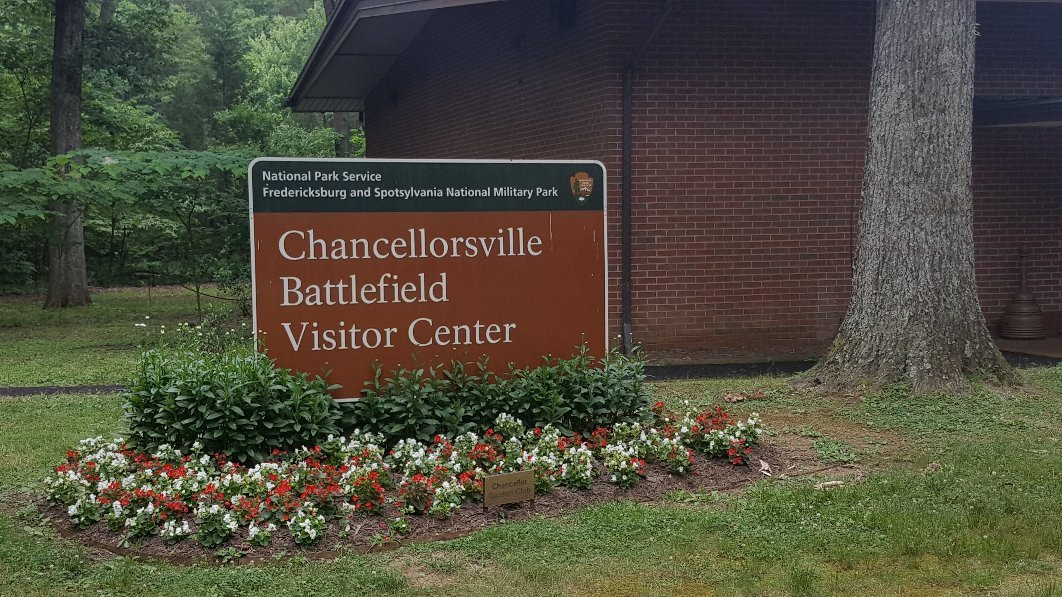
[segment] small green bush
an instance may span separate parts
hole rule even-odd
[[[507,376],[498,376],[490,371],[484,361],[471,366],[454,361],[450,366],[399,370],[386,377],[378,368],[374,378],[363,391],[361,400],[344,405],[344,427],[349,430],[356,428],[382,433],[389,443],[408,438],[429,442],[436,433],[451,436],[470,431],[483,431],[500,413],[508,413],[533,426],[553,425],[568,433],[591,431],[596,427],[640,420],[648,411],[649,397],[644,385],[644,366],[643,361],[613,352],[599,362],[587,354],[585,347],[569,359],[546,359],[542,366],[510,369]]]
[[[165,443],[186,451],[198,440],[206,453],[223,453],[240,462],[257,462],[266,459],[274,449],[283,451],[321,443],[331,434],[340,435],[340,413],[323,379],[276,368],[266,355],[254,352],[250,347],[218,353],[202,351],[191,345],[168,345],[145,351],[141,356],[136,374],[126,393],[125,414],[129,427],[129,443],[139,449],[152,450]]]

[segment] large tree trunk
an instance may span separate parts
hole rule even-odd
[[[81,147],[81,116],[83,41],[85,14],[84,0],[55,0],[55,28],[52,67],[50,140],[53,155],[63,154]],[[50,206],[53,211],[50,222],[48,291],[44,307],[49,308],[86,305],[90,302],[88,290],[84,248],[83,219],[82,209],[73,201],[55,201]]]
[[[906,380],[920,393],[963,388],[969,375],[1003,381],[1011,379],[1011,370],[992,341],[979,305],[974,272],[971,176],[972,118],[975,30],[975,0],[878,0],[868,128],[868,143],[852,295],[848,312],[831,349],[810,375],[829,390],[852,389]]]

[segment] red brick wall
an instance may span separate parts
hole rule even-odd
[[[375,157],[496,158],[528,159],[595,158],[602,154],[602,130],[611,115],[599,90],[603,87],[605,46],[601,22],[591,15],[600,8],[601,1],[579,1],[578,28],[566,30],[553,18],[549,0],[523,0],[438,11],[367,100],[365,129],[368,155]]]
[[[873,27],[873,4],[844,0],[763,0],[756,2],[678,2],[642,58],[635,75],[633,199],[634,337],[648,349],[697,349],[728,358],[810,356],[828,343],[845,311],[850,284],[853,236],[862,172]],[[578,29],[565,31],[550,20],[548,0],[526,0],[439,11],[369,100],[366,124],[369,156],[378,157],[597,158],[606,163],[610,174],[610,266],[613,333],[619,332],[620,113],[622,66],[651,30],[664,4],[655,0],[580,0]],[[1039,252],[1031,272],[1035,291],[1046,309],[1062,310],[1060,138],[1057,130],[980,129],[975,136],[975,208],[978,272],[986,314],[995,320],[1016,284],[1015,243],[1029,239]],[[1062,58],[1056,32],[1062,29],[1062,5],[981,3],[976,90],[978,94],[1062,93]]]
[[[983,309],[991,327],[997,329],[1004,307],[1018,288],[1020,272],[1018,254],[1021,244],[1029,247],[1029,287],[1043,308],[1050,312],[1062,312],[1062,128],[1004,127],[975,129],[973,166],[974,228],[978,284]],[[1062,27],[1062,6],[1053,4],[980,3],[978,10],[979,32],[977,50],[976,93],[984,95],[1062,95],[1062,44],[1058,35]]]
[[[749,353],[780,357],[813,354],[831,339],[846,308],[851,276],[852,231],[861,181],[873,17],[870,3],[765,1],[757,2],[678,3],[636,69],[634,123],[634,337],[650,350],[679,346],[742,357]],[[661,3],[647,1],[618,5],[612,39],[621,49],[613,65],[616,69],[644,37]]]
[[[988,128],[975,130],[974,173],[973,183],[975,193],[974,228],[978,282],[983,309],[991,327],[996,327],[1007,303],[1019,287],[1020,274],[1018,250],[1023,244],[1029,248],[1028,275],[1029,288],[1045,311],[1062,311],[1062,129],[1018,128]]]

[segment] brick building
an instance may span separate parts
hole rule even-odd
[[[612,329],[662,356],[679,349],[722,361],[816,356],[831,340],[847,308],[863,164],[874,23],[874,2],[854,0],[402,0],[345,0],[323,34],[292,93],[290,104],[298,111],[354,111],[363,113],[368,157],[431,158],[598,159],[609,167],[609,268]],[[993,328],[1019,283],[1018,247],[1029,246],[1029,286],[1055,326],[1062,304],[1062,8],[1055,2],[979,2],[973,171],[976,263],[982,307]]]

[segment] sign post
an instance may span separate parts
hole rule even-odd
[[[494,370],[541,364],[544,356],[568,357],[583,343],[598,358],[607,352],[605,170],[600,162],[371,160],[260,158],[249,165],[253,301],[256,338],[279,366],[326,376],[329,382],[343,386],[333,394],[338,399],[356,399],[376,362],[387,372],[401,366],[447,364],[452,360],[470,362],[486,356]]]

